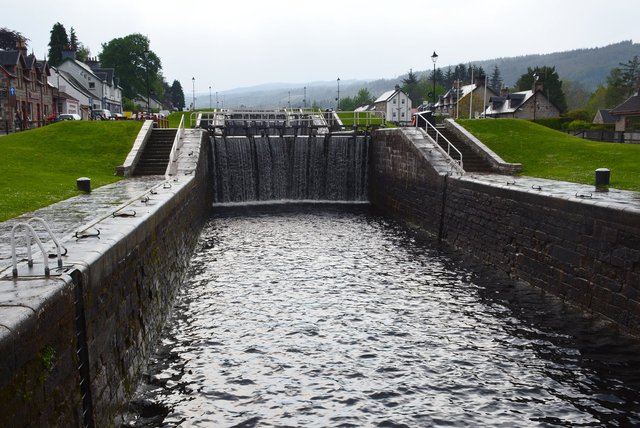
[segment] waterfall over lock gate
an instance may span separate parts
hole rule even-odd
[[[342,201],[367,201],[367,159],[369,138],[361,136],[327,135],[323,136],[261,136],[238,137],[234,136],[212,137],[214,174],[214,203],[280,200],[319,200]]]

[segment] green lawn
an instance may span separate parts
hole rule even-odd
[[[378,126],[382,125],[383,122],[381,117],[373,115],[371,112],[342,112],[338,111],[337,114],[341,120],[344,126],[348,128],[356,124],[360,127],[364,127],[373,125]]]
[[[621,189],[640,191],[640,145],[594,142],[571,136],[525,120],[509,119],[499,119],[497,120],[459,120],[458,122],[490,148],[508,162],[521,163],[523,167],[522,175],[566,181],[585,184],[594,184],[595,168],[607,168],[611,170],[610,187]]]
[[[115,175],[115,167],[123,163],[143,123],[136,121],[64,121],[40,128],[0,137],[0,146],[2,171],[0,175],[0,222],[19,215],[77,195],[76,179],[80,177],[90,177],[92,189],[121,179]]]

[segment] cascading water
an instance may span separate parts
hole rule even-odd
[[[334,135],[315,136],[213,137],[214,169],[214,203],[277,200],[320,200],[343,201],[367,201],[367,165],[368,137]]]

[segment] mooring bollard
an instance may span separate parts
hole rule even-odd
[[[597,188],[605,188],[609,186],[610,180],[610,170],[606,168],[599,168],[595,170],[595,184]]]
[[[77,187],[79,191],[84,191],[82,192],[90,193],[91,191],[91,182],[90,178],[85,177],[81,177],[77,179]]]

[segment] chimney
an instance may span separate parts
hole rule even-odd
[[[540,76],[539,76],[536,74],[534,74],[533,87],[532,89],[534,93],[538,91],[542,91],[543,89],[543,83],[544,82],[540,81]]]
[[[26,58],[27,55],[27,48],[25,40],[22,38],[18,38],[16,42],[16,49],[22,53]]]
[[[475,76],[475,82],[476,87],[479,87],[484,86],[485,82],[486,79],[484,75],[478,75],[480,76]]]
[[[76,51],[74,46],[68,44],[63,47],[62,54],[62,60],[64,60],[68,58],[75,60],[76,58]]]
[[[509,93],[509,90],[507,86],[503,85],[501,88],[500,92],[500,96],[502,97],[506,97]]]
[[[400,91],[401,88],[400,87],[397,83],[395,86],[395,89],[396,91]]]

